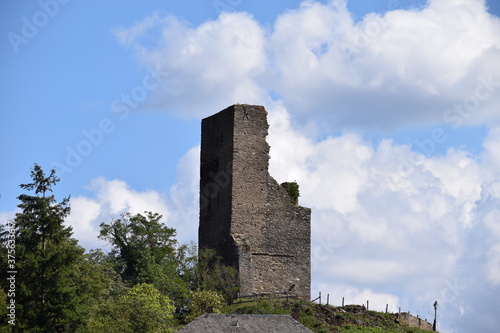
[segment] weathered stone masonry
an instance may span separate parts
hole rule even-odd
[[[233,265],[239,272],[240,294],[244,295],[290,291],[303,299],[310,299],[310,209],[294,205],[288,193],[268,174],[269,156],[269,147],[266,138],[268,132],[267,113],[263,106],[243,105],[234,105],[202,121],[199,247],[215,249],[218,255],[222,256],[226,264]]]

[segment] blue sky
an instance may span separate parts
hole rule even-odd
[[[73,212],[68,222],[85,248],[106,246],[96,239],[99,224],[127,211],[153,210],[163,214],[165,223],[176,228],[180,242],[196,241],[200,119],[235,103],[261,104],[270,112],[271,173],[278,181],[297,180],[302,188],[301,203],[313,209],[313,290],[345,295],[362,304],[368,296],[372,304],[401,306],[431,319],[435,298],[443,303],[443,332],[476,332],[479,324],[482,332],[496,332],[500,322],[496,316],[500,303],[490,296],[500,291],[500,124],[500,2],[491,0],[375,1],[306,1],[190,0],[181,2],[44,0],[24,2],[5,0],[0,5],[0,61],[3,102],[0,125],[0,218],[3,223],[15,215],[20,184],[29,181],[29,171],[35,161],[47,170],[56,165],[62,178],[55,191],[59,198],[71,195]]]

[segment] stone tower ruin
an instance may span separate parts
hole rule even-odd
[[[199,249],[209,248],[215,250],[225,263],[236,268],[239,275],[240,295],[287,292],[305,300],[310,300],[310,222],[311,210],[294,204],[292,199],[285,189],[280,185],[268,173],[270,147],[266,141],[268,132],[267,113],[263,106],[237,104],[202,120],[199,243]]]

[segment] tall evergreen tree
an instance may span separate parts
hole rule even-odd
[[[78,300],[75,283],[72,276],[74,266],[83,254],[84,249],[78,245],[76,240],[72,238],[72,228],[64,226],[64,220],[70,212],[69,196],[58,203],[51,193],[54,185],[60,180],[52,169],[48,177],[39,165],[35,164],[31,172],[32,183],[19,185],[22,189],[34,192],[34,194],[22,194],[18,198],[21,202],[18,206],[22,211],[16,214],[14,222],[16,250],[16,263],[18,291],[16,295],[17,313],[18,322],[14,330],[26,332],[60,332],[67,331],[75,316]]]

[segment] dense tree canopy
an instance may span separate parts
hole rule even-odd
[[[133,216],[129,213],[123,214],[121,219],[114,220],[111,224],[101,223],[101,231],[99,237],[109,242],[113,247],[112,254],[116,259],[117,264],[124,280],[130,280],[134,283],[144,282],[151,283],[158,277],[157,266],[173,261],[175,250],[175,230],[164,226],[160,221],[162,216],[156,213],[149,212],[145,212],[145,215],[138,214]]]
[[[172,332],[177,325],[195,316],[207,306],[221,307],[222,300],[231,301],[237,292],[234,286],[236,275],[235,269],[223,266],[210,252],[202,252],[199,258],[195,244],[179,245],[175,238],[176,231],[161,222],[162,216],[153,212],[133,215],[127,212],[117,219],[101,224],[100,238],[109,242],[113,248],[108,254],[97,248],[86,252],[72,236],[72,227],[65,225],[65,219],[70,213],[70,197],[57,201],[53,193],[54,186],[60,181],[54,169],[47,175],[36,163],[31,172],[31,182],[19,186],[27,192],[19,196],[21,210],[8,225],[0,225],[1,257],[0,265],[4,276],[1,282],[0,297],[0,332]],[[15,319],[9,322],[7,306],[15,301]],[[14,284],[10,284],[6,273],[16,271]]]
[[[188,285],[181,275],[182,264],[178,260],[178,252],[182,251],[184,247],[178,248],[175,238],[175,230],[164,225],[160,221],[163,216],[152,212],[145,212],[144,215],[140,214],[133,215],[129,213],[123,214],[121,219],[114,220],[111,224],[101,223],[100,238],[108,241],[114,247],[110,254],[117,270],[128,285],[135,285],[141,283],[153,284],[158,290],[172,298],[179,305],[188,293]]]

